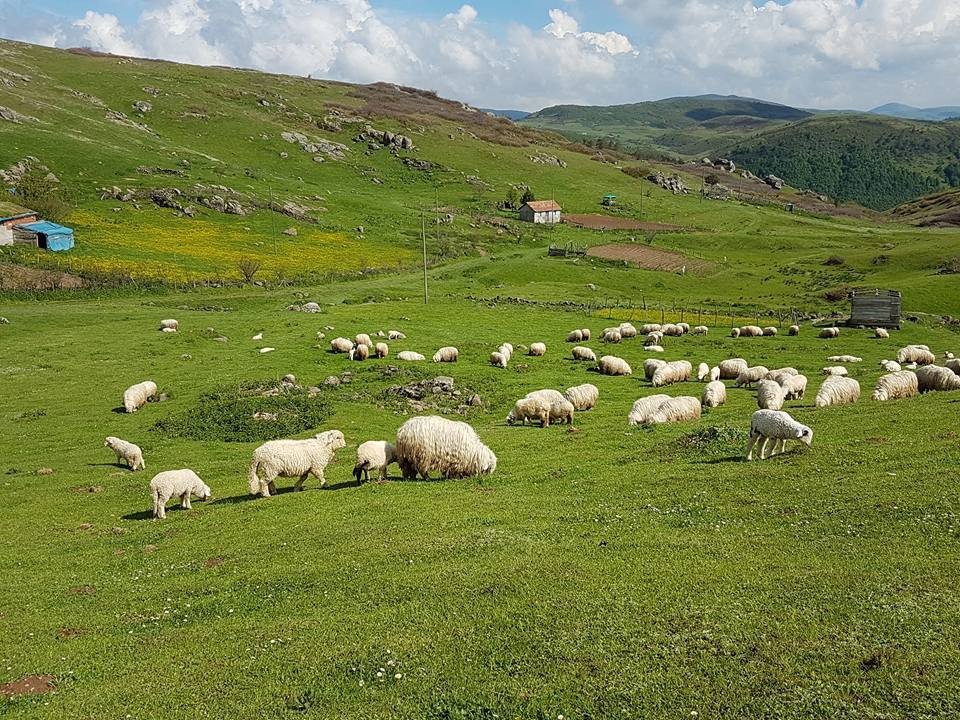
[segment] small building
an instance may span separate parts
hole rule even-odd
[[[0,228],[11,228],[18,225],[39,221],[39,216],[36,212],[9,202],[0,201]]]
[[[856,289],[850,293],[851,315],[848,326],[870,328],[879,327],[900,329],[901,325],[902,298],[900,292],[896,290],[862,289]]]
[[[74,237],[72,229],[49,221],[41,221],[18,225],[13,228],[14,242],[18,244],[28,244],[43,249],[56,252],[68,251],[74,247]]]
[[[603,197],[601,201],[601,205],[607,207],[611,207],[616,205],[617,196],[612,194],[608,194]]]
[[[546,201],[530,201],[522,205],[519,210],[519,215],[521,220],[538,224],[558,224],[561,220],[561,207],[555,200],[548,200]]]

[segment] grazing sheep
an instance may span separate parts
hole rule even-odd
[[[596,362],[597,358],[593,350],[589,348],[580,346],[575,346],[572,351],[572,356],[574,360],[581,361],[587,361]]]
[[[456,347],[448,346],[439,349],[434,355],[432,359],[434,363],[454,363],[458,361],[459,353],[458,349]]]
[[[783,376],[777,381],[784,390],[784,401],[795,400],[803,400],[808,383],[808,379],[805,375],[797,375]]]
[[[784,404],[785,396],[784,390],[779,383],[772,380],[761,380],[758,385],[757,392],[757,403],[759,409],[780,410]]]
[[[661,353],[665,352],[664,348],[659,345],[650,345],[644,347],[644,351],[647,352],[657,353]]]
[[[622,339],[622,335],[619,328],[609,328],[604,330],[602,337],[602,341],[606,343],[615,344],[620,343]]]
[[[633,338],[637,337],[637,330],[632,324],[628,322],[623,322],[619,327],[620,334],[622,339]]]
[[[846,367],[840,366],[830,366],[822,368],[822,374],[828,376],[848,376],[848,371]]]
[[[918,364],[915,362],[908,362],[903,365],[903,369],[906,370],[910,370],[914,371],[918,369]]]
[[[424,355],[411,351],[402,351],[396,355],[397,359],[408,362],[412,362],[423,361],[426,359]]]
[[[777,336],[778,332],[778,328],[771,326],[762,329],[763,336],[768,337],[772,337]]]
[[[364,361],[369,358],[370,350],[370,346],[360,343],[349,352],[349,359],[355,361]]]
[[[158,388],[155,382],[149,381],[145,381],[131,386],[123,393],[123,405],[126,413],[134,413],[152,399],[156,398],[158,394]]]
[[[704,382],[709,377],[710,373],[710,366],[706,363],[701,362],[698,366],[697,374],[697,378],[699,382]]]
[[[632,370],[629,364],[623,359],[613,356],[603,356],[598,363],[598,369],[601,374],[612,376],[627,376],[632,375]]]
[[[858,382],[852,378],[839,376],[829,376],[822,384],[816,396],[815,405],[819,408],[856,403],[859,399],[861,390]]]
[[[406,339],[406,335],[400,331],[394,330],[390,330],[388,333],[388,340],[393,341],[398,341]]]
[[[502,368],[504,369],[507,368],[508,360],[506,356],[502,353],[498,351],[494,351],[496,352],[491,353],[489,361],[492,366]]]
[[[730,336],[735,339],[740,337],[740,329],[735,327],[731,329],[731,331]]]
[[[727,397],[725,384],[719,380],[715,380],[708,383],[704,388],[701,399],[702,406],[708,408],[714,408],[725,404]]]
[[[572,342],[574,343],[583,341],[583,335],[581,329],[577,329],[572,331],[567,335],[566,342]]]
[[[960,359],[951,359],[946,362],[946,367],[950,369],[959,376],[960,374]]]
[[[253,336],[250,340],[259,342],[259,341],[263,340],[264,334],[263,332],[260,332]],[[325,339],[325,334],[321,332],[317,332],[317,339]]]
[[[550,402],[541,397],[535,396],[528,396],[518,400],[506,418],[506,424],[511,425],[518,423],[526,425],[528,421],[540,422],[541,427],[546,427],[549,425],[550,411],[551,406]]]
[[[593,409],[596,405],[599,395],[599,389],[595,386],[591,384],[584,384],[568,388],[564,396],[573,406],[576,411],[587,411]]]
[[[179,327],[179,322],[175,319],[165,319],[160,322],[159,330],[169,332],[177,332]]]
[[[664,336],[677,337],[682,336],[684,332],[683,328],[677,324],[665,324],[661,329],[661,331]]]
[[[908,345],[900,350],[897,355],[897,362],[902,364],[911,362],[915,363],[919,366],[932,365],[936,362],[936,357],[926,346],[916,345]]]
[[[720,380],[721,374],[720,368],[717,366],[710,369],[709,380],[712,382]]]
[[[799,375],[799,371],[797,369],[790,367],[785,367],[783,368],[775,369],[768,372],[765,379],[779,382],[782,377]]]
[[[655,358],[649,358],[644,361],[644,373],[645,377],[648,381],[652,379],[657,370],[666,365],[666,361]]]
[[[647,419],[645,424],[650,425],[700,420],[702,411],[701,402],[697,397],[679,396],[668,400],[659,406]]]
[[[670,362],[657,370],[651,380],[652,386],[659,387],[689,381],[692,374],[692,366],[690,362],[684,360]]]
[[[166,516],[165,507],[167,502],[173,497],[179,497],[181,501],[181,507],[186,510],[192,510],[190,500],[192,494],[202,500],[208,500],[212,495],[210,488],[205,484],[195,472],[189,469],[182,469],[162,472],[154,476],[150,483],[150,487],[153,504],[153,518],[164,519]]]
[[[508,363],[512,358],[513,352],[513,347],[510,343],[505,343],[500,345],[497,351],[506,358]]]
[[[530,356],[538,357],[542,357],[546,354],[547,348],[545,344],[541,342],[536,342],[531,344],[528,351]]]
[[[691,329],[689,324],[685,322],[680,322],[682,323],[678,323],[678,327],[682,330],[682,334],[687,334],[691,332]]]
[[[742,358],[734,358],[721,361],[719,366],[720,372],[720,379],[727,380],[736,380],[740,374],[748,369],[748,362]]]
[[[524,399],[529,400],[535,400],[547,409],[548,420],[544,425],[548,427],[551,423],[564,422],[572,425],[574,408],[571,402],[558,391],[551,389],[544,389],[530,392]],[[511,424],[511,416],[508,414],[507,423]]]
[[[788,327],[788,336],[798,336],[800,333],[800,327],[795,324]]]
[[[110,436],[105,439],[104,446],[110,448],[116,455],[118,462],[122,460],[126,462],[131,470],[134,471],[145,469],[145,464],[141,448],[134,444],[116,437]]]
[[[960,390],[960,376],[949,368],[941,366],[930,365],[919,367],[916,372],[918,382],[919,392],[924,393],[934,391],[951,391]]]
[[[829,327],[821,330],[818,337],[822,339],[834,339],[840,336],[840,329],[836,327]]]
[[[362,477],[365,481],[369,481],[369,472],[372,470],[377,472],[379,481],[387,480],[387,472],[389,465],[395,462],[395,445],[385,441],[367,441],[357,447],[357,460],[352,474],[359,485]]]
[[[660,332],[662,329],[662,325],[654,323],[649,323],[641,326],[639,330],[641,334],[647,335],[653,332]]]
[[[649,346],[662,344],[664,336],[662,332],[653,332],[646,335],[644,341],[644,345]]]
[[[319,481],[322,488],[327,483],[324,474],[326,466],[333,460],[336,450],[346,447],[343,434],[337,429],[318,434],[313,438],[301,440],[277,440],[264,443],[255,450],[248,474],[249,490],[252,495],[260,495],[266,499],[276,492],[275,481],[276,477],[299,477],[293,488],[300,492],[309,475],[313,474]]]
[[[380,359],[388,358],[389,352],[389,348],[387,344],[382,342],[378,342],[375,347],[375,356]]]
[[[697,326],[692,329],[691,334],[701,336],[705,336],[709,334],[709,328],[706,326]]]
[[[912,397],[919,393],[919,383],[917,374],[909,371],[901,371],[884,375],[879,378],[872,395],[872,400],[881,402]]]
[[[350,353],[354,347],[354,342],[347,338],[339,337],[330,341],[331,352],[345,354]]]
[[[369,348],[373,348],[374,344],[369,335],[364,333],[356,334],[355,341],[356,345],[364,345]]]
[[[736,378],[735,383],[735,387],[749,387],[758,382],[766,377],[769,371],[765,366],[756,366],[744,369]]]
[[[463,422],[453,421],[437,416],[421,416],[410,419],[401,426],[397,434],[396,455],[400,468],[405,479],[414,479],[418,474],[427,481],[431,472],[439,472],[444,479],[461,478],[493,474],[497,465],[497,457],[479,438],[471,426]]]
[[[274,352],[276,349],[272,347],[266,347],[258,349],[259,354],[266,354]]]
[[[754,325],[749,325],[740,327],[740,337],[761,337],[765,334],[761,327]]]
[[[894,373],[902,371],[902,366],[895,361],[889,360],[881,360],[879,363],[880,367],[888,373]]]
[[[888,331],[884,328],[877,327],[874,330],[875,337],[878,339],[889,339],[890,335]]]
[[[832,362],[845,363],[849,364],[862,362],[863,358],[855,356],[849,355],[836,355],[826,358]]]
[[[670,400],[670,396],[663,394],[658,394],[639,399],[633,404],[631,411],[628,416],[628,423],[633,426],[641,424],[647,424],[649,417],[653,415],[662,404]]]
[[[589,341],[592,334],[590,328],[581,328],[582,338],[583,341]]]
[[[800,441],[808,446],[812,445],[813,433],[812,429],[796,421],[787,412],[761,409],[755,412],[751,419],[750,435],[746,455],[746,460],[753,461],[753,451],[759,441],[763,440],[760,449],[760,459],[764,461],[768,457],[766,453],[768,442],[773,439],[771,456],[784,452],[788,440]]]

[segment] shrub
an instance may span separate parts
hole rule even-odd
[[[238,269],[245,282],[250,283],[261,267],[261,262],[248,258],[238,261]]]
[[[828,290],[824,294],[824,298],[830,302],[838,302],[846,299],[850,296],[851,288],[849,285],[841,285]]]
[[[632,165],[623,167],[621,171],[629,176],[638,179],[644,179],[651,173],[651,169],[649,165]]]
[[[531,188],[527,187],[521,196],[520,200],[521,204],[534,201],[537,199],[534,193]]]
[[[889,264],[888,263],[890,259],[888,255],[882,254],[875,257],[871,260],[871,264],[876,266]]]
[[[948,259],[939,266],[939,274],[960,274],[960,256]]]
[[[59,183],[49,178],[49,172],[32,165],[16,184],[15,189],[18,204],[23,205],[37,212],[41,218],[57,222],[64,221],[71,210],[71,205]]]
[[[840,256],[835,255],[831,256],[824,261],[823,265],[828,266],[839,266],[845,264],[845,259]]]
[[[706,175],[703,182],[707,185],[713,186],[718,185],[720,181],[717,175],[713,173]]]

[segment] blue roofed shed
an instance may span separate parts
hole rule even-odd
[[[17,238],[35,244],[40,248],[56,252],[66,251],[74,248],[74,237],[72,229],[49,221],[41,221],[19,225],[14,228],[14,233]]]

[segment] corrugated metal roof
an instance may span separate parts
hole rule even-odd
[[[554,200],[546,200],[542,201],[532,201],[524,203],[535,212],[546,212],[561,211],[562,209],[560,205]]]
[[[48,221],[39,221],[18,226],[18,229],[45,234],[73,234],[73,229]]]

